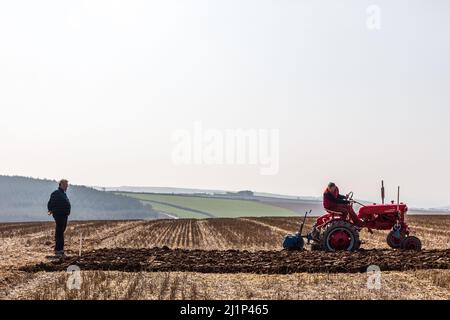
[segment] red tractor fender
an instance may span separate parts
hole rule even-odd
[[[316,220],[316,224],[315,225],[318,230],[322,229],[325,225],[334,220],[344,220],[342,213],[336,212],[331,211],[327,210],[327,213],[321,216]]]

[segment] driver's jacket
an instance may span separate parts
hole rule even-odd
[[[340,205],[344,204],[346,205],[351,203],[347,200],[345,196],[339,194],[339,190],[337,187],[335,193],[330,192],[328,188],[324,191],[323,198],[323,205],[325,209],[329,209],[332,210],[336,205]]]

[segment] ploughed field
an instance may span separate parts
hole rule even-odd
[[[385,240],[387,232],[361,233],[362,250],[356,253],[288,252],[281,250],[281,242],[285,234],[295,232],[299,225],[299,218],[286,217],[193,219],[138,221],[102,221],[70,222],[66,235],[67,258],[59,260],[48,260],[53,244],[53,223],[16,223],[0,224],[0,248],[2,255],[0,262],[0,298],[7,299],[251,299],[322,299],[383,298],[450,299],[450,216],[410,216],[408,221],[416,236],[421,238],[424,250],[420,252],[405,252],[389,249]],[[69,275],[66,271],[70,265],[80,266],[82,281],[80,290],[70,290],[66,285]],[[365,272],[369,265],[378,265],[381,270],[381,289],[367,288],[368,276]],[[310,228],[314,219],[307,220],[306,231]],[[82,256],[78,257],[82,237]]]
[[[362,250],[356,253],[342,252],[335,253],[299,251],[295,252],[285,251],[257,251],[253,252],[233,250],[220,251],[216,250],[205,250],[171,249],[167,247],[159,248],[149,249],[134,249],[128,248],[92,250],[79,257],[69,257],[52,262],[23,267],[19,270],[31,272],[46,271],[65,271],[70,265],[76,265],[83,270],[95,270],[137,272],[186,271],[208,273],[227,273],[290,274],[300,272],[327,272],[331,273],[342,272],[346,273],[365,272],[370,265],[378,265],[382,271],[396,270],[445,269],[450,269],[450,249],[442,250],[425,250],[420,252],[392,250]]]

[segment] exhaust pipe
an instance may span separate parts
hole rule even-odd
[[[385,193],[384,180],[382,180],[381,194],[382,202],[383,206],[385,203]]]

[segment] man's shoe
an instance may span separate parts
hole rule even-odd
[[[65,257],[64,251],[62,250],[60,251],[55,251],[55,256],[60,258],[61,257]]]

